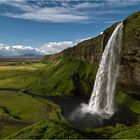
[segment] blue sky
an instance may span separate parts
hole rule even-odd
[[[25,50],[30,47],[33,48],[38,48],[47,53],[55,53],[60,51],[68,47],[72,46],[81,40],[91,37],[93,37],[99,34],[106,28],[118,21],[122,20],[130,14],[140,9],[140,0],[0,0],[0,55],[2,51],[6,51],[5,47],[9,46],[13,52],[13,46],[18,49],[24,48]]]

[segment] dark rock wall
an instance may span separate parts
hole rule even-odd
[[[120,74],[119,78],[120,84],[128,89],[130,89],[130,91],[135,89],[136,90],[139,92],[140,92],[140,12],[136,12],[125,19],[123,23],[124,23],[123,35],[122,44],[122,54],[121,59]]]

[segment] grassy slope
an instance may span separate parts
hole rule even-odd
[[[59,107],[46,99],[34,98],[30,96],[22,94],[4,92],[0,92],[0,116],[1,118],[5,118],[7,121],[0,120],[0,138],[2,138],[11,134],[23,128],[29,124],[22,125],[22,122],[26,122],[31,123],[37,122],[41,120],[45,120],[49,118],[53,118],[54,119],[58,118],[58,115],[60,119],[61,118],[60,111]],[[9,121],[9,120],[13,123],[8,123]],[[21,121],[21,125],[20,123]]]
[[[115,126],[111,126],[100,128],[88,128],[86,132],[83,133],[76,130],[70,127],[68,124],[59,122],[58,121],[46,120],[47,121],[42,121],[31,126],[27,127],[16,133],[7,137],[7,138],[25,139],[65,139],[77,139],[82,138],[91,139],[109,139],[107,138],[116,139],[136,139],[140,138],[139,127],[140,129],[140,123],[132,126],[126,126],[122,124],[118,124]]]
[[[117,96],[117,98],[116,96],[117,100],[118,104],[119,104],[127,108],[133,112],[140,115],[140,98],[137,98],[140,96],[136,97],[134,95],[136,94],[129,94],[126,92],[124,92],[120,91]]]
[[[71,60],[58,60],[57,62],[51,63],[43,64],[43,68],[41,65],[41,68],[42,72],[40,76],[37,83],[33,84],[32,89],[32,91],[39,93],[44,93],[44,94],[48,92],[52,93],[52,95],[64,95],[63,92],[64,90],[69,95],[73,95],[69,91],[69,89],[73,89],[73,85],[66,89],[61,87],[61,83],[63,86],[63,84],[67,87],[69,86],[68,82],[72,81],[71,75],[78,73],[80,79],[83,80],[82,78],[89,79],[90,79],[93,72],[95,74],[94,68],[96,68],[92,65],[89,65],[85,63],[79,61]],[[58,123],[59,119],[58,114],[54,111],[49,115],[49,119],[57,120],[57,124],[55,121],[51,121],[41,122],[32,126],[24,128],[24,129],[13,135],[8,138],[67,138],[79,138],[84,137],[76,131],[71,128],[60,123],[61,124]],[[138,127],[139,129],[139,124],[129,127],[119,125],[115,127],[109,127],[97,129],[93,129],[89,134],[93,135],[92,138],[133,138],[139,138]],[[117,97],[118,103],[126,107],[132,111],[136,113],[140,113],[139,105],[140,103],[138,99],[134,98],[128,94],[124,92],[120,92],[122,93],[117,94]],[[27,120],[29,120],[25,118],[28,118],[28,113],[32,115],[32,109],[36,108],[37,103],[33,108],[33,103],[31,108],[26,106],[20,106],[19,105],[19,109],[17,109],[17,113],[20,108],[23,109],[28,108],[30,112],[20,115],[22,116],[16,114],[10,113],[9,117],[18,116],[22,117],[22,119]],[[1,136],[6,136],[11,130],[14,132],[24,127],[15,126],[17,127],[13,126],[12,127],[7,125],[1,132]],[[51,86],[49,88],[50,91],[46,90],[49,82]],[[39,86],[43,84],[47,84],[45,88],[41,87]],[[45,100],[41,99],[38,101],[45,102],[47,102]],[[19,101],[20,103],[20,95],[17,96]],[[4,105],[5,102],[1,102],[1,105]],[[36,115],[34,119],[38,119]],[[16,105],[19,102],[15,101]],[[3,110],[1,107],[1,112],[3,112]],[[55,94],[58,92],[60,94]],[[7,94],[5,99],[7,99]],[[38,64],[36,64],[37,68]],[[59,85],[58,87],[55,85]],[[53,89],[55,89],[54,91],[53,93]],[[54,88],[57,87],[56,89]],[[33,120],[33,115],[32,118]]]
[[[33,92],[40,94],[59,96],[63,96],[68,95],[68,96],[80,94],[88,94],[91,92],[92,88],[93,80],[95,76],[97,68],[97,65],[88,64],[81,61],[71,59],[67,60],[60,59],[52,63],[39,63],[30,65],[10,66],[1,66],[0,69],[1,74],[0,77],[0,88],[15,88],[24,89],[26,88]]]
[[[45,120],[47,121],[42,121],[31,126],[27,127],[16,133],[7,137],[7,138],[25,139],[55,139],[77,139],[81,138],[94,139],[98,138],[99,139],[105,139],[109,138],[114,139],[136,139],[140,138],[139,127],[140,129],[140,123],[132,126],[126,126],[122,124],[118,124],[115,126],[111,126],[100,128],[95,128],[97,129],[92,128],[88,128],[86,132],[83,133],[71,128],[68,124],[65,124],[60,122],[49,120]]]
[[[98,129],[90,128],[87,129],[88,134],[92,135],[94,134],[96,138],[101,139],[139,139],[140,137],[140,132],[139,127],[140,129],[140,123],[138,124],[136,124],[132,126],[126,126],[122,124],[118,124],[115,126],[111,126],[99,128]]]
[[[85,63],[81,61],[69,59],[70,60],[65,59],[67,60],[60,59],[52,63],[47,63],[47,65],[37,82],[30,90],[37,93],[42,93],[42,94],[58,96],[63,96],[68,95],[68,96],[80,94],[89,94],[92,88],[90,81],[93,82],[93,80],[92,80],[95,75],[95,72],[97,68],[97,66],[90,64]]]
[[[7,93],[5,92],[1,93],[0,91],[0,108],[1,112],[0,113],[0,115],[4,115],[4,114],[1,114],[1,113],[5,113],[5,115],[6,116],[6,112],[8,112],[7,114],[7,118],[9,113],[9,117],[15,116],[16,117],[20,119],[18,120],[34,121],[32,122],[40,120],[45,119],[47,118],[47,114],[51,111],[51,107],[48,105],[39,101],[32,97],[27,95],[25,95],[21,93],[20,94],[14,93]]]
[[[17,132],[27,126],[23,125],[17,125],[5,124],[5,123],[0,121],[0,139],[4,139],[3,138],[8,136],[16,132]]]
[[[125,37],[126,40],[125,41],[126,45],[125,43],[126,46],[130,46],[132,45],[128,43],[132,43],[134,45],[131,46],[135,45],[133,43],[136,43],[131,41],[135,41],[139,35],[139,31],[140,25],[139,26],[140,18],[140,11],[139,11],[134,13],[124,20],[124,32],[126,36]]]
[[[69,96],[81,94],[89,95],[91,93],[92,87],[91,82],[93,85],[93,79],[95,78],[97,67],[98,66],[94,64],[88,64],[84,62],[76,60],[68,59],[62,60],[64,59],[58,59],[57,61],[50,63],[38,63],[30,65],[10,66],[1,66],[0,69],[1,73],[0,77],[1,81],[0,83],[0,87],[21,88],[21,89],[26,88],[27,88],[31,91],[36,93],[39,94],[58,96],[63,96],[67,95]],[[123,105],[132,111],[136,113],[140,113],[139,106],[139,100],[133,97],[129,94],[126,94],[128,93],[124,91],[118,93],[117,96],[118,103]],[[127,104],[128,100],[132,104]],[[20,79],[20,82],[17,80]]]
[[[19,139],[57,139],[55,138],[60,139],[75,139],[84,138],[84,136],[79,132],[73,129],[69,126],[67,125],[69,124],[64,124],[59,122],[59,123],[54,121],[48,120],[47,121],[43,121],[35,124],[24,129],[23,129],[20,131],[8,137],[8,139],[14,138]]]

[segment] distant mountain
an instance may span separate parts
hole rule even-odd
[[[4,56],[0,55],[0,58],[43,58],[44,56],[45,55],[40,55],[28,54],[24,54],[26,55],[14,56]]]
[[[32,58],[35,57],[39,57],[39,58],[44,56],[45,55],[41,55],[31,54],[24,54],[17,57],[28,57]]]

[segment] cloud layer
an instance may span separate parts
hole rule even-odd
[[[43,55],[52,54],[58,53],[67,48],[73,47],[74,46],[80,42],[82,42],[82,41],[90,39],[92,37],[87,37],[89,38],[80,39],[76,39],[74,42],[70,41],[54,42],[50,42],[46,43],[41,46],[37,47],[39,48],[34,48],[30,46],[17,45],[11,46],[6,45],[2,44],[0,44],[0,57],[13,56],[13,57],[16,56],[39,56]]]
[[[75,45],[73,42],[69,41],[64,41],[62,42],[50,42],[43,45],[40,49],[41,50],[45,51],[47,55],[48,54],[52,54],[57,53],[67,48],[72,47]]]
[[[79,0],[73,0],[75,1],[69,0],[20,0],[0,0],[0,5],[2,10],[0,10],[0,15],[16,18],[31,20],[37,21],[50,22],[60,23],[75,22],[95,22],[99,20],[99,16],[100,16],[104,14],[111,14],[123,12],[124,9],[121,10],[116,8],[131,6],[133,6],[137,4],[140,4],[140,0],[101,0],[103,1],[97,0],[83,0],[85,1]]]
[[[24,56],[39,56],[47,54],[45,52],[45,51],[35,48],[33,48],[29,46],[18,45],[14,46],[10,46],[2,44],[0,44],[0,57],[9,57]]]
[[[74,43],[70,41],[63,41],[61,42],[50,42],[43,45],[38,48],[34,48],[30,46],[17,45],[11,46],[6,45],[2,44],[0,44],[0,57],[9,57],[24,56],[40,56],[50,54],[54,54],[59,52],[69,47],[73,47],[74,45]]]
[[[17,45],[11,46],[6,45],[2,44],[0,44],[0,54],[1,58],[3,55],[4,57],[9,56],[36,56],[51,54],[53,54],[58,53],[67,48],[73,47],[75,45],[80,42],[91,38],[90,36],[89,38],[81,39],[76,39],[74,42],[70,41],[54,42],[45,43],[44,45],[37,47],[39,48],[34,48],[30,46]]]

